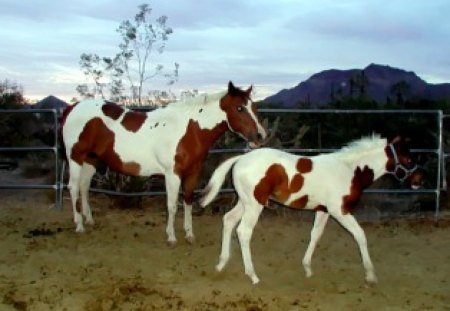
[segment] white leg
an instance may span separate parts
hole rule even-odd
[[[80,190],[82,206],[82,213],[85,217],[86,224],[94,225],[91,209],[89,203],[89,189],[92,178],[96,171],[95,167],[90,164],[84,163],[81,169],[80,184]]]
[[[240,201],[238,201],[234,208],[225,214],[223,218],[223,224],[222,245],[221,252],[218,265],[216,267],[217,272],[222,270],[228,261],[230,256],[230,247],[232,231],[233,231],[237,223],[241,220],[244,210],[242,205]]]
[[[313,227],[311,233],[310,241],[304,256],[302,263],[307,277],[311,277],[313,273],[311,267],[311,261],[315,248],[323,233],[326,224],[330,214],[320,211],[318,211],[315,216]]]
[[[73,211],[74,218],[74,222],[76,226],[76,232],[84,232],[83,219],[81,213],[81,205],[79,201],[80,180],[81,166],[75,162],[71,160],[69,162],[70,176],[68,186],[70,192]]]
[[[168,244],[172,245],[176,244],[176,238],[174,228],[175,217],[177,209],[177,203],[180,186],[180,181],[179,177],[173,174],[166,174],[165,178],[167,197],[168,220],[167,224],[166,231],[168,238]]]
[[[245,273],[251,278],[253,284],[257,284],[259,280],[254,270],[254,267],[252,262],[250,246],[250,241],[253,231],[254,227],[258,220],[260,214],[263,208],[260,204],[254,203],[250,205],[245,204],[243,216],[239,225],[237,229],[238,236],[240,243],[243,260],[245,269]]]
[[[186,235],[185,236],[186,241],[190,243],[194,243],[195,239],[193,232],[192,219],[192,205],[185,202],[184,203],[184,227]]]
[[[365,278],[367,283],[372,284],[377,283],[377,279],[372,262],[370,258],[367,246],[367,242],[365,234],[363,230],[352,215],[349,214],[345,215],[333,215],[341,224],[345,228],[353,235],[357,243],[358,244],[366,274]]]

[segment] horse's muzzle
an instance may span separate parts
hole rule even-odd
[[[265,144],[265,137],[258,132],[251,135],[250,136],[248,140],[248,144],[251,149],[255,149],[260,147]]]

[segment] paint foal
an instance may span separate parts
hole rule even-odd
[[[245,91],[236,88],[230,81],[227,91],[220,94],[201,96],[186,102],[174,103],[162,108],[147,113],[133,111],[104,100],[87,100],[70,107],[64,112],[62,120],[62,134],[70,171],[69,187],[72,201],[74,220],[77,232],[84,232],[83,215],[87,224],[94,224],[88,200],[88,192],[91,180],[94,174],[97,161],[102,161],[115,171],[132,176],[148,176],[156,174],[164,174],[167,194],[168,221],[166,230],[169,243],[175,243],[174,221],[177,208],[177,202],[180,185],[183,189],[184,207],[184,226],[187,240],[191,242],[195,239],[192,227],[192,213],[193,191],[199,177],[203,163],[211,147],[218,138],[228,130],[233,131],[248,141],[251,147],[258,146],[267,134],[256,117],[256,107],[250,98],[252,86]],[[81,209],[78,195],[81,194]]]
[[[217,270],[221,271],[229,260],[231,233],[240,220],[237,230],[246,273],[255,285],[259,281],[253,266],[250,250],[250,241],[254,227],[263,208],[270,198],[295,209],[308,209],[317,211],[311,234],[311,239],[303,260],[303,264],[307,277],[312,276],[311,259],[316,245],[322,234],[330,214],[352,234],[358,244],[366,274],[365,278],[368,283],[375,283],[377,280],[367,247],[367,242],[364,232],[351,213],[353,208],[359,199],[363,189],[385,173],[391,173],[400,180],[408,180],[414,189],[420,186],[422,174],[416,169],[402,140],[397,138],[390,143],[377,136],[356,141],[337,152],[310,157],[294,155],[278,150],[264,148],[231,158],[222,163],[213,174],[201,200],[202,207],[209,204],[218,193],[228,171],[233,167],[233,182],[239,199],[235,207],[223,217],[223,235],[221,255]]]

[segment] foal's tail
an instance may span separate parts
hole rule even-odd
[[[226,160],[220,164],[213,173],[207,185],[203,191],[202,196],[200,200],[200,206],[204,207],[213,201],[213,200],[217,195],[220,189],[224,182],[226,176],[228,172],[235,163],[243,155],[239,155]]]

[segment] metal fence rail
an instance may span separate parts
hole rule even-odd
[[[51,114],[53,117],[53,126],[54,138],[52,146],[46,146],[42,145],[38,146],[14,147],[5,147],[0,145],[0,152],[4,153],[11,152],[53,152],[55,160],[54,163],[55,172],[57,173],[60,171],[58,143],[59,127],[58,120],[59,112],[55,109],[0,109],[0,116],[7,114]],[[55,189],[55,206],[57,207],[61,206],[61,201],[58,200],[58,193],[60,193],[63,186],[58,177],[58,174],[55,174],[55,180],[53,184],[0,184],[0,189],[14,189],[18,190],[33,189],[39,190],[46,189]]]
[[[436,188],[432,189],[413,190],[397,189],[367,189],[364,193],[410,194],[408,193],[435,194],[436,199],[435,218],[437,220],[439,216],[440,207],[439,206],[440,190],[447,190],[445,164],[445,160],[449,155],[443,151],[443,119],[449,117],[449,115],[444,116],[441,110],[350,110],[328,109],[260,109],[260,114],[366,114],[412,114],[435,115],[437,124],[438,138],[435,149],[415,149],[411,152],[428,153],[434,153],[437,158]],[[4,113],[36,113],[53,114],[54,120],[54,144],[50,146],[20,147],[4,147],[0,146],[0,152],[11,152],[15,151],[24,152],[53,152],[55,156],[55,180],[54,184],[39,185],[37,184],[0,184],[0,189],[55,189],[55,206],[61,209],[62,203],[62,191],[64,187],[63,179],[65,166],[59,163],[58,144],[59,127],[58,120],[58,111],[54,109],[32,109],[30,110],[0,110],[0,116]],[[166,191],[153,191],[134,193],[125,193],[108,190],[91,188],[90,191],[112,195],[136,196],[157,195],[164,195]],[[323,148],[292,148],[290,149],[282,149],[288,152],[301,154],[331,152],[337,149]],[[216,149],[210,150],[210,154],[237,153],[243,153],[249,150],[244,148]],[[228,193],[234,191],[231,189],[223,189],[221,193]]]

